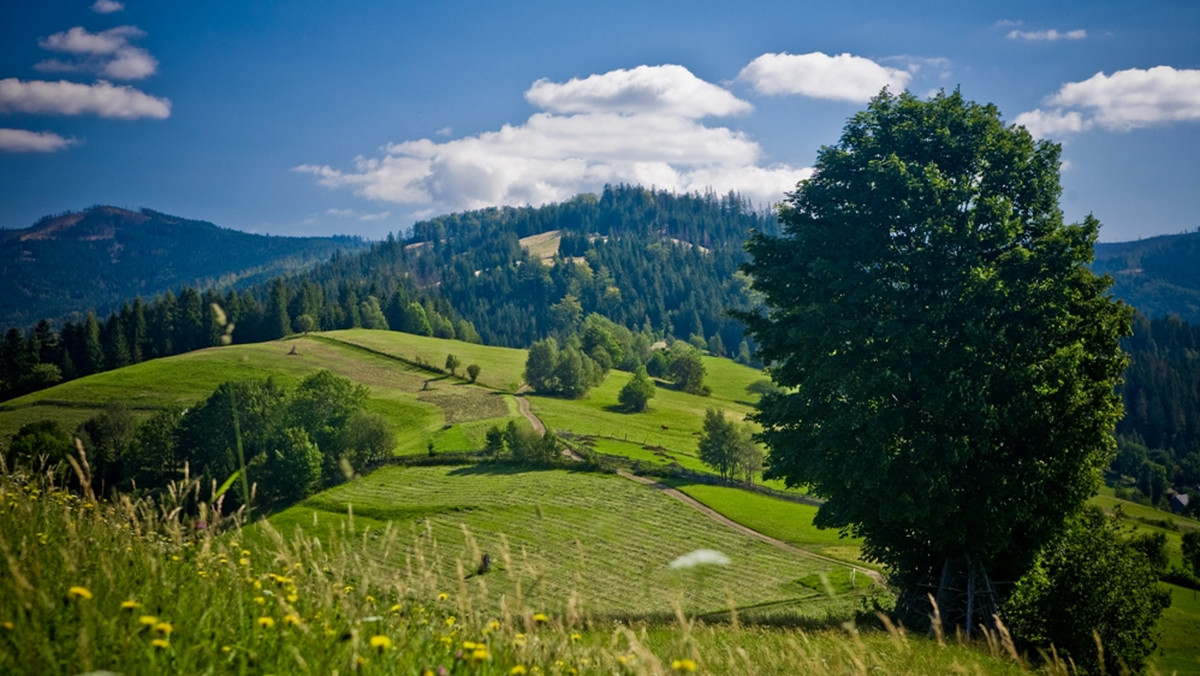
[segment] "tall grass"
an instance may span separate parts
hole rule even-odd
[[[105,671],[127,674],[194,673],[562,674],[771,673],[852,674],[899,673],[1021,673],[1024,668],[996,646],[975,650],[907,636],[902,630],[858,632],[851,627],[814,631],[740,624],[737,619],[708,625],[677,611],[675,619],[657,622],[588,619],[568,598],[557,611],[525,604],[519,589],[533,584],[505,551],[498,552],[496,571],[480,576],[460,565],[448,576],[429,562],[437,557],[437,541],[429,539],[398,566],[385,561],[397,545],[395,529],[357,531],[350,517],[339,531],[320,536],[280,533],[259,521],[252,539],[236,518],[223,516],[200,500],[204,491],[196,483],[180,482],[161,504],[125,499],[105,504],[77,497],[36,477],[0,476],[0,673],[35,674]],[[494,575],[516,576],[512,595],[489,594],[489,579]]]

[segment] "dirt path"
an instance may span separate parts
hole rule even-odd
[[[539,437],[544,435],[546,431],[544,423],[535,415],[532,412],[530,403],[524,394],[529,391],[528,386],[522,386],[515,394],[521,414],[528,420]]]
[[[871,578],[876,584],[883,585],[883,577],[879,572],[850,564],[844,561],[805,550],[752,529],[734,521],[682,492],[676,489],[648,478],[635,475],[623,469],[619,469],[616,473],[625,478],[649,486],[666,494],[699,511],[718,523],[772,545],[790,553],[831,564],[848,567]]]

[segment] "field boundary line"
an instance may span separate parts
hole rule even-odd
[[[617,469],[617,475],[650,487],[666,494],[706,515],[711,519],[721,524],[793,554],[835,565],[844,566],[867,576],[880,586],[886,584],[881,573],[845,561],[808,551],[760,532],[733,520],[701,502],[677,489],[649,478],[635,475],[624,469]]]

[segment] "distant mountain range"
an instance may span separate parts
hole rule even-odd
[[[102,316],[138,295],[148,299],[169,289],[245,286],[330,258],[334,253],[364,250],[368,243],[352,237],[285,237],[256,235],[220,227],[208,222],[176,217],[146,209],[132,211],[110,206],[94,206],[83,211],[45,217],[25,229],[0,229],[0,325],[24,327],[43,319],[77,319],[90,308]]]
[[[150,210],[132,211],[110,206],[95,206],[83,211],[45,217],[29,228],[0,231],[0,327],[28,327],[42,318],[79,320],[89,308],[102,317],[138,295],[148,300],[172,288],[243,288],[326,261],[337,252],[348,254],[339,267],[365,268],[390,267],[393,262],[378,260],[386,249],[369,251],[369,243],[350,237],[286,237],[255,235]],[[774,224],[768,219],[733,213],[723,200],[677,198],[628,187],[609,192],[597,203],[594,196],[583,196],[562,204],[533,209],[492,209],[447,216],[416,225],[413,242],[446,242],[450,250],[427,262],[419,280],[451,283],[440,290],[479,327],[486,343],[524,344],[545,331],[509,336],[515,322],[477,309],[480,303],[500,303],[514,288],[484,290],[477,271],[457,285],[448,259],[470,258],[470,270],[485,268],[484,255],[503,241],[504,253],[492,252],[499,261],[514,256],[515,238],[550,233],[563,243],[562,255],[579,257],[602,244],[597,235],[652,233],[638,248],[650,246],[654,240],[694,242],[732,249],[725,265],[714,266],[728,275],[748,226],[770,230]],[[1114,294],[1151,318],[1176,314],[1190,323],[1200,323],[1200,231],[1120,243],[1097,244],[1094,270],[1114,276]],[[718,305],[743,300],[694,288],[701,278],[684,285],[706,301],[665,295],[655,301],[664,307],[647,307],[638,299],[628,310],[651,316],[655,327],[688,322],[688,330],[674,329],[680,335],[724,333],[726,346],[737,346],[737,333]],[[607,272],[632,278],[611,280],[629,294],[646,283],[643,256],[634,261],[605,260]],[[520,325],[529,329],[545,308],[525,307]],[[605,310],[584,300],[584,310],[613,315],[616,308]],[[732,228],[725,221],[733,217],[748,221]],[[637,327],[633,317],[619,317],[619,322]],[[708,279],[715,288],[729,283],[725,280]],[[610,233],[609,229],[616,221],[628,224]],[[650,194],[650,209],[637,203]],[[666,261],[654,260],[657,276]],[[547,306],[558,300],[559,294],[545,299]],[[519,296],[536,296],[526,287]]]
[[[1131,242],[1098,244],[1095,249],[1095,262],[1092,268],[1099,273],[1112,275],[1115,281],[1113,293],[1152,319],[1175,314],[1191,324],[1200,323],[1200,231],[1180,234],[1160,236]]]

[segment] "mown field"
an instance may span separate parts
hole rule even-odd
[[[473,573],[483,552],[489,553],[499,571],[519,572],[534,583],[518,590],[509,575],[491,573],[468,580],[487,587],[495,602],[502,596],[523,598],[526,604],[560,613],[570,604],[596,616],[671,616],[677,605],[690,615],[723,614],[733,605],[744,616],[846,617],[858,603],[854,594],[831,598],[799,582],[803,577],[826,574],[836,567],[826,562],[800,558],[761,541],[715,525],[702,514],[665,495],[618,476],[576,473],[563,470],[531,471],[508,466],[474,465],[455,467],[391,467],[318,495],[270,518],[273,526],[286,534],[297,527],[320,535],[339,530],[353,518],[356,529],[375,532],[365,537],[365,554],[404,567],[420,545],[430,552],[433,566],[452,578],[459,566]],[[730,565],[671,570],[674,559],[698,549],[714,549],[730,557]],[[397,547],[386,553],[372,551],[369,542],[389,527],[397,532]]]

